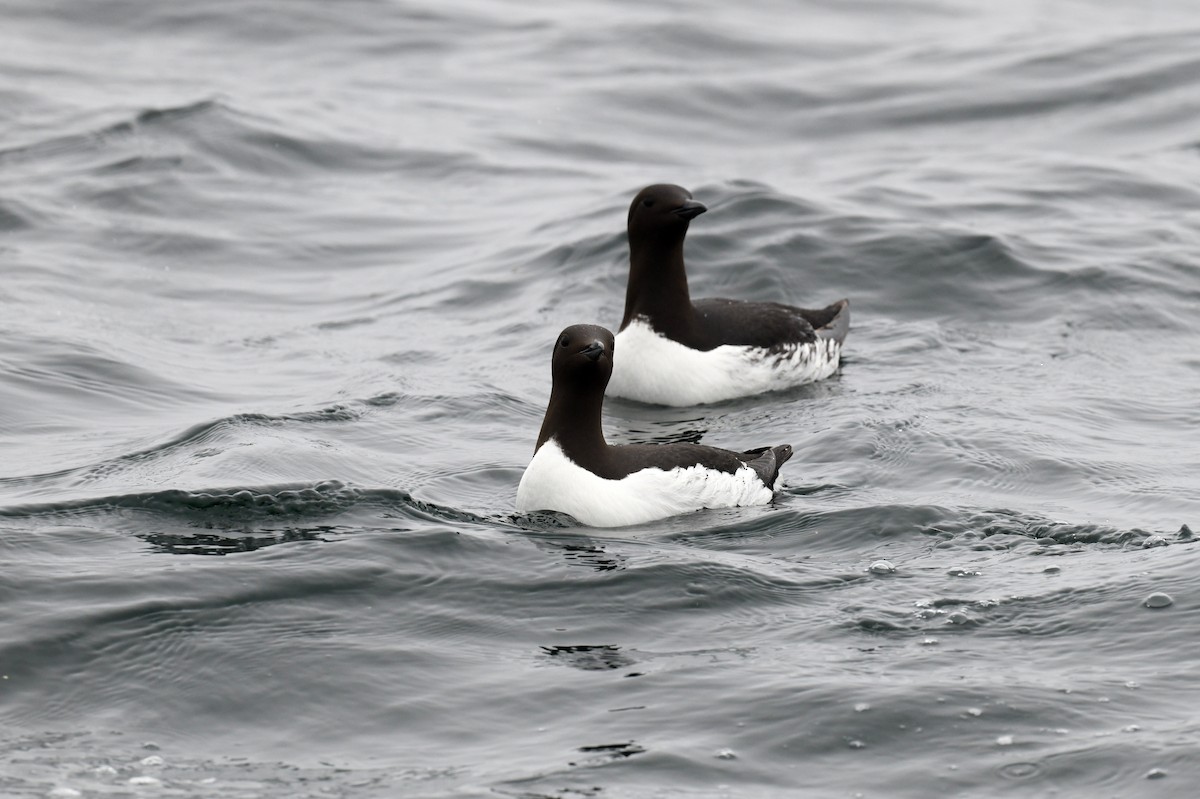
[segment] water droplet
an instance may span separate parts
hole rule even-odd
[[[1173,600],[1168,594],[1161,592],[1154,592],[1147,597],[1143,603],[1145,607],[1154,609],[1167,607],[1173,604]]]
[[[888,574],[896,572],[896,567],[890,561],[884,560],[879,560],[872,563],[869,568],[869,572],[876,574]]]

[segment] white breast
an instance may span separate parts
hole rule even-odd
[[[607,389],[609,395],[650,403],[675,406],[702,404],[788,388],[828,377],[838,368],[841,345],[834,340],[820,338],[814,343],[789,347],[779,352],[770,352],[761,348],[725,345],[706,352],[692,349],[658,334],[643,319],[636,319],[615,336],[613,373]]]
[[[552,438],[540,447],[522,477],[517,492],[516,509],[523,514],[537,510],[553,510],[570,514],[583,524],[598,527],[614,527],[641,523],[701,509],[768,504],[773,495],[751,468],[745,466],[732,474],[697,466],[668,470],[649,468],[633,473],[619,480],[601,478],[576,464],[567,457]]]

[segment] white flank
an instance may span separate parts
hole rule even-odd
[[[654,331],[644,320],[638,318],[615,336],[613,373],[607,391],[608,395],[661,405],[682,406],[709,403],[783,389],[822,379],[837,371],[842,345],[831,339],[818,338],[814,343],[789,347],[775,353],[760,348],[724,345],[706,352],[689,348]]]
[[[647,468],[617,480],[599,477],[573,462],[565,455],[555,440],[551,439],[540,447],[522,477],[517,491],[516,508],[521,514],[537,510],[553,510],[569,514],[583,524],[598,527],[614,527],[641,523],[706,508],[719,508],[767,504],[774,494],[747,465],[732,474],[697,466],[668,470]]]

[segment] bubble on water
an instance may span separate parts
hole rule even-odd
[[[143,775],[130,778],[128,782],[130,785],[139,786],[158,786],[162,784],[162,781],[156,777]]]
[[[57,787],[47,792],[46,796],[50,799],[72,799],[83,796],[82,792],[76,789],[68,787]]]
[[[1155,609],[1168,607],[1173,604],[1174,599],[1164,592],[1154,592],[1147,597],[1143,603],[1145,607]]]
[[[871,709],[871,705],[866,702],[860,702],[855,704],[854,708],[855,712],[859,712],[859,713],[867,711]]]
[[[1051,574],[1059,574],[1062,570],[1060,566],[1052,565],[1044,568],[1042,573]]]
[[[1144,548],[1149,548],[1167,546],[1168,544],[1167,540],[1162,535],[1150,535],[1143,541],[1142,546]]]
[[[862,749],[866,747],[865,743],[860,740],[856,739],[851,739],[846,742],[848,746],[853,749]]]
[[[971,623],[971,619],[969,615],[960,610],[961,611],[955,611],[947,615],[947,622],[956,625],[965,625]]]
[[[1100,696],[1102,697],[1098,697],[1096,701],[1100,703],[1108,703],[1111,701],[1109,697],[1105,696]]]
[[[158,751],[161,747],[153,741],[147,741],[142,744],[142,748],[151,751]]]
[[[118,775],[117,769],[110,765],[105,764],[95,767],[92,771],[93,774],[98,777],[110,777]]]
[[[926,637],[921,643],[925,646],[933,646],[938,644],[939,640],[934,637]]]
[[[980,576],[981,572],[973,570],[959,567],[960,568],[953,568],[948,570],[947,575],[953,577],[971,577]]]
[[[896,567],[890,561],[884,560],[879,560],[874,562],[870,565],[868,570],[874,574],[888,574],[896,572]]]
[[[1130,724],[1123,728],[1122,732],[1130,733],[1137,732],[1141,730],[1140,726],[1136,724]]]
[[[978,717],[983,714],[983,710],[981,708],[971,707],[965,711],[967,715],[974,717]]]
[[[718,751],[715,756],[719,759],[726,760],[732,760],[737,759],[737,754],[731,749],[725,748]]]
[[[1024,779],[1036,775],[1040,770],[1039,764],[1028,762],[1019,762],[1004,765],[999,770],[1000,775],[1006,778],[1013,779]]]
[[[1148,771],[1145,776],[1146,779],[1160,779],[1165,778],[1168,774],[1168,772],[1160,768],[1153,768]]]
[[[997,737],[996,741],[997,745],[1002,746],[1009,746],[1013,745],[1014,741],[1014,736],[1006,734]]]
[[[153,767],[165,765],[162,757],[157,755],[151,755],[144,758],[140,761],[141,765]]]
[[[1124,686],[1131,689],[1135,689],[1140,688],[1140,684],[1136,681],[1130,680],[1124,683]]]

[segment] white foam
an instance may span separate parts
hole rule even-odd
[[[746,465],[733,474],[698,466],[671,469],[647,468],[615,481],[599,477],[570,460],[552,438],[540,447],[524,473],[518,487],[516,505],[518,512],[525,513],[537,510],[553,510],[570,514],[583,524],[598,527],[614,527],[641,523],[706,508],[719,508],[768,504],[773,495],[754,470]]]
[[[613,373],[606,392],[610,395],[655,404],[677,406],[702,404],[783,389],[822,379],[832,374],[839,365],[841,344],[831,339],[819,338],[813,343],[788,347],[776,352],[754,347],[723,345],[707,352],[691,349],[654,331],[644,319],[637,318],[615,336]]]

